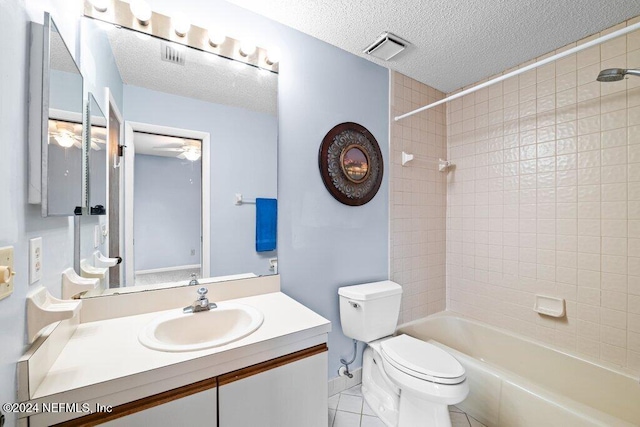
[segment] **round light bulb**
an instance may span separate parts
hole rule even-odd
[[[173,27],[175,32],[178,36],[183,37],[187,34],[190,28],[191,24],[188,19],[186,15],[180,14],[172,18]]]
[[[272,65],[280,62],[281,56],[281,51],[277,48],[273,48],[269,49],[267,53],[266,61],[268,65]]]
[[[208,31],[209,43],[213,46],[215,47],[220,45],[225,41],[226,37],[226,36],[222,31],[214,29],[209,29]]]
[[[130,4],[130,9],[135,18],[139,21],[141,25],[148,25],[150,20],[152,16],[152,11],[148,3],[144,0],[132,0]]]
[[[69,134],[66,132],[61,132],[59,135],[54,137],[54,138],[59,145],[64,148],[69,148],[73,146],[75,142],[74,138]]]
[[[94,8],[95,9],[100,12],[105,12],[107,9],[109,4],[109,0],[91,0],[91,3]]]
[[[184,156],[187,160],[194,161],[198,160],[201,156],[201,154],[200,150],[194,149],[188,149],[183,152]]]
[[[257,48],[255,44],[249,41],[243,41],[240,46],[240,53],[241,55],[246,57],[251,55],[255,52]]]

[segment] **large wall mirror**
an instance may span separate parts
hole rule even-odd
[[[83,78],[70,51],[52,18],[46,13],[43,25],[32,23],[30,83],[29,160],[29,202],[33,204],[41,204],[43,216],[69,216],[80,213],[84,205],[82,199],[82,182],[83,158],[82,151],[83,125]]]
[[[105,281],[101,295],[185,285],[195,277],[201,282],[277,274],[277,253],[274,245],[265,247],[257,234],[260,223],[268,214],[268,204],[277,202],[277,73],[84,16],[81,29],[83,67],[89,87],[98,94],[108,87],[110,95],[103,97],[101,108],[109,118],[109,109],[116,110],[122,121],[118,144],[125,146],[113,160],[110,135],[103,150],[102,130],[97,129],[94,148],[89,150],[90,179],[89,206],[108,205],[118,187],[119,214],[116,222],[108,206],[103,220],[84,216],[81,239],[101,244],[105,256],[122,256],[123,261],[118,272],[110,271],[111,278]],[[101,226],[108,229],[106,240],[119,239],[120,253],[107,253],[112,245],[100,240]],[[237,194],[242,194],[242,202],[237,203]],[[96,248],[94,243],[83,248]]]

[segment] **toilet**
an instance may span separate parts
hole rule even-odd
[[[394,336],[400,309],[402,290],[401,286],[391,281],[376,282],[339,288],[340,312],[343,333],[349,337],[367,343],[363,356],[362,393],[369,406],[386,425],[392,427],[451,427],[448,405],[460,404],[467,396],[469,391],[464,369],[454,357],[439,347],[404,334]]]

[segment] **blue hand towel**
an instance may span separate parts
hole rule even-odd
[[[277,199],[260,198],[256,198],[256,251],[259,252],[271,251],[276,249],[277,233]]]

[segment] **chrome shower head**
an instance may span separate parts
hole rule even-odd
[[[624,79],[625,75],[631,75],[640,76],[640,70],[634,69],[630,69],[612,68],[610,69],[606,69],[601,71],[597,77],[597,81],[604,82],[612,82],[619,81]]]

